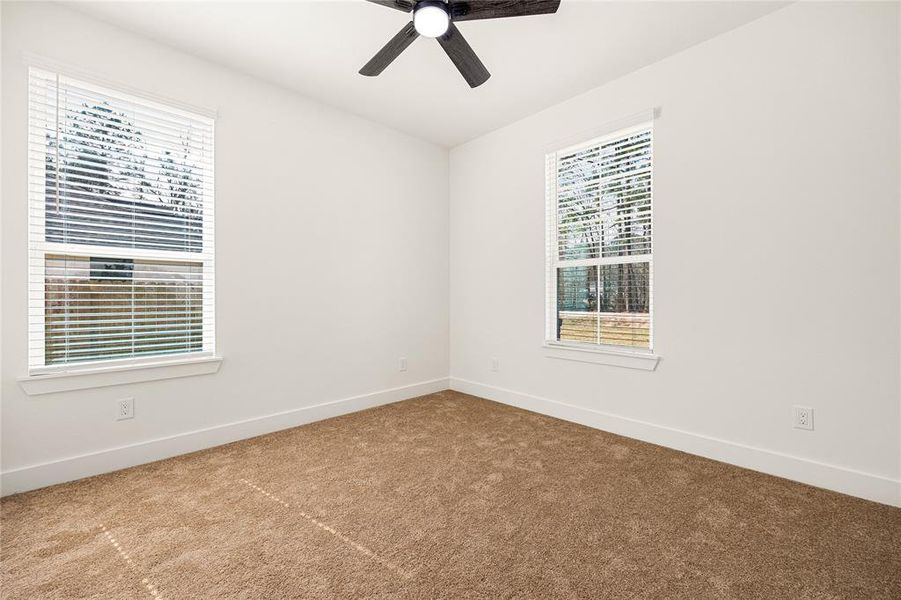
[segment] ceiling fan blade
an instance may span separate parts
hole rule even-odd
[[[488,80],[490,74],[452,21],[446,33],[437,38],[443,48],[469,85],[474,88]]]
[[[406,25],[358,72],[365,76],[377,76],[407,48],[419,35],[416,31],[413,23],[411,22]]]
[[[409,13],[413,10],[414,1],[409,0],[368,0],[366,1]]]
[[[555,13],[558,9],[561,0],[450,0],[450,12],[454,21],[462,21],[548,14]]]

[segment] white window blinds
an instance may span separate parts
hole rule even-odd
[[[547,231],[547,340],[560,343],[624,346],[650,350],[652,346],[652,128],[648,123],[549,154],[546,158]]]
[[[214,353],[214,272],[213,119],[33,68],[29,74],[29,365],[31,373],[73,368],[101,361],[105,364],[157,360],[163,355],[210,355]]]

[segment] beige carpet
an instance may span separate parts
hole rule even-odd
[[[793,483],[452,392],[444,392],[116,473],[11,497],[2,502],[2,597],[12,599],[91,598],[103,599],[182,598],[240,599],[321,598],[757,598],[776,599],[901,598],[901,510]]]

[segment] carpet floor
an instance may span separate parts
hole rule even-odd
[[[901,595],[901,510],[783,480],[453,392],[442,392],[127,470],[8,497],[2,501],[2,598],[7,599],[93,598],[97,599],[472,598],[900,599]]]

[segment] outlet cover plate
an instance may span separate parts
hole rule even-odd
[[[134,416],[134,398],[126,398],[117,400],[116,405],[116,420],[132,419]]]
[[[793,427],[798,429],[809,430],[814,430],[814,411],[812,407],[794,405],[793,408]]]

